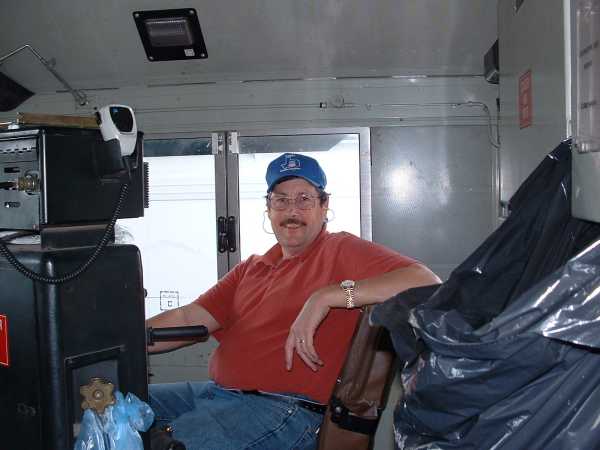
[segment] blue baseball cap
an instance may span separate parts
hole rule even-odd
[[[317,161],[313,158],[299,154],[285,153],[271,162],[269,165],[265,176],[268,186],[267,192],[271,192],[276,184],[284,178],[293,177],[299,177],[304,179],[311,183],[319,190],[324,190],[327,183],[326,175]]]

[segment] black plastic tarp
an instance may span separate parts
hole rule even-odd
[[[394,412],[395,446],[401,449],[600,449],[600,240],[600,226],[570,217],[571,145],[566,141],[552,151],[524,183],[510,201],[511,215],[476,251],[463,262],[439,288],[431,287],[412,290],[399,295],[376,307],[372,314],[372,321],[389,329],[397,352],[407,363],[402,372],[404,395]]]

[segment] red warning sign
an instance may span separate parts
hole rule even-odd
[[[531,126],[532,124],[533,107],[532,102],[532,74],[530,69],[519,78],[519,123],[521,129]]]
[[[8,326],[7,317],[4,315],[0,315],[0,365],[9,366],[9,360],[8,337]]]

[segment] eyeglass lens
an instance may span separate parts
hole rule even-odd
[[[305,194],[301,194],[293,198],[285,196],[272,196],[270,199],[271,208],[272,207],[277,210],[284,210],[290,208],[293,203],[297,208],[304,210],[312,209],[315,205],[315,197]]]

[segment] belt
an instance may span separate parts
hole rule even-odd
[[[326,413],[327,405],[299,398],[293,397],[287,395],[283,395],[255,390],[242,390],[241,392],[245,394],[252,395],[264,396],[273,398],[278,399],[286,399],[291,401],[298,406],[316,413],[322,414]]]

